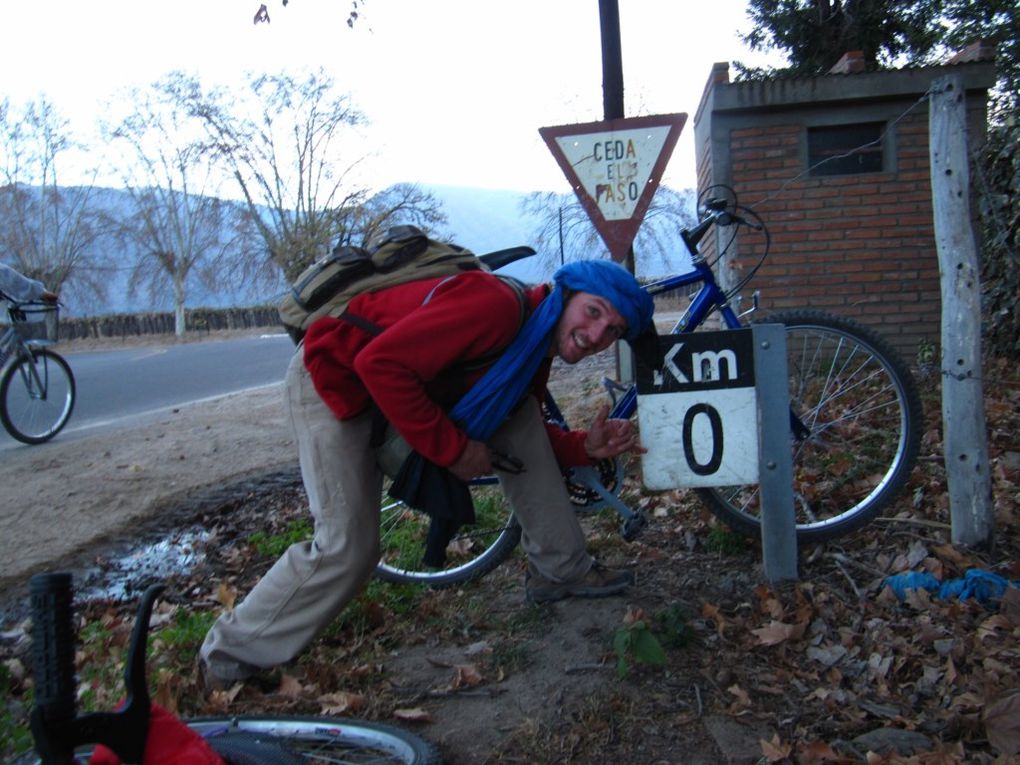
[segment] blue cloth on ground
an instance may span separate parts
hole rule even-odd
[[[908,572],[888,577],[882,582],[883,586],[889,586],[901,601],[905,598],[910,589],[924,589],[939,598],[946,599],[955,597],[963,601],[972,598],[982,604],[989,604],[1000,600],[1008,586],[1020,587],[1020,583],[1012,582],[997,574],[979,569],[971,569],[966,572],[964,577],[941,582],[928,572]]]
[[[553,276],[554,287],[527,320],[517,336],[488,371],[458,402],[450,412],[451,419],[458,423],[472,440],[485,441],[493,434],[527,390],[549,348],[552,333],[563,311],[565,290],[572,290],[596,294],[608,300],[627,323],[626,339],[631,342],[651,323],[654,310],[653,300],[629,271],[613,261],[576,261],[559,269]]]
[[[1003,577],[994,573],[977,569],[972,569],[967,571],[963,578],[947,581],[940,586],[938,596],[942,598],[958,597],[961,601],[973,598],[982,604],[1000,600],[1006,589],[1011,583]]]
[[[889,586],[901,601],[905,598],[909,590],[918,589],[924,589],[931,593],[935,592],[939,589],[941,582],[931,574],[926,572],[908,572],[888,577],[882,582],[883,586]]]

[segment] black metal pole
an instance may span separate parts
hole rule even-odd
[[[604,120],[624,119],[624,94],[622,56],[618,0],[599,0],[602,54]],[[634,379],[634,371],[633,356],[617,342],[616,347],[617,377],[625,383]],[[634,252],[632,246],[628,251],[623,264],[631,274],[635,272]]]
[[[599,0],[602,55],[604,120],[622,119],[625,117],[622,54],[618,0]],[[636,270],[632,246],[625,257],[623,265],[632,273]]]
[[[604,118],[608,120],[624,118],[624,90],[618,0],[599,0],[599,6],[601,30]]]
[[[560,264],[561,268],[564,264],[564,252],[563,229],[563,206],[561,203],[558,213],[558,232],[559,242]]]

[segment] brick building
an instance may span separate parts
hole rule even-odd
[[[849,316],[880,330],[912,363],[922,339],[937,343],[940,333],[939,267],[934,236],[929,168],[929,112],[926,94],[934,81],[948,74],[959,75],[966,91],[970,146],[975,147],[985,136],[987,90],[995,84],[995,69],[989,48],[981,45],[969,48],[946,65],[867,73],[858,54],[847,54],[827,76],[730,83],[728,63],[715,64],[694,120],[699,193],[715,183],[733,187],[741,203],[754,209],[764,220],[771,236],[770,255],[750,286],[761,291],[761,306],[766,311],[811,307]],[[726,285],[735,284],[758,260],[761,248],[752,243],[728,251],[719,272]],[[719,247],[725,228],[702,247],[708,255]]]

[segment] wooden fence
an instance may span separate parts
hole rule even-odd
[[[111,338],[123,338],[146,335],[173,334],[175,329],[174,313],[170,312],[152,312],[148,313],[120,314],[92,317],[61,318],[59,325],[59,339],[65,340]],[[186,326],[189,332],[253,329],[263,327],[281,327],[276,306],[256,306],[245,308],[229,308],[225,309],[199,308],[186,310]]]

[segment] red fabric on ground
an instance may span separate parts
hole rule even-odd
[[[149,731],[143,758],[142,765],[225,765],[224,761],[209,745],[203,737],[160,706],[152,704]],[[122,765],[118,756],[106,746],[98,745],[90,759],[90,765]]]

